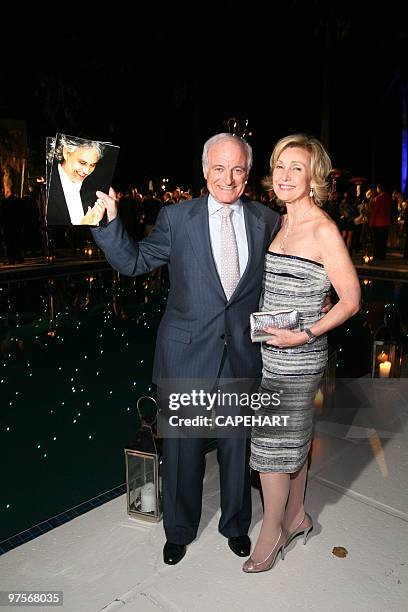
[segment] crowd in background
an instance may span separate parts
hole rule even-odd
[[[377,260],[385,259],[387,250],[402,250],[404,259],[408,259],[407,229],[408,223],[408,205],[401,192],[397,190],[390,192],[384,184],[380,183],[375,187],[368,187],[364,189],[362,184],[346,189],[333,189],[323,208],[337,224],[351,254],[361,252],[371,255]],[[36,192],[32,189],[21,198],[12,193],[5,193],[0,204],[0,258],[9,264],[22,263],[25,257],[45,255],[61,248],[79,252],[92,240],[89,228],[82,226],[44,228],[44,200],[43,193],[40,189]],[[200,193],[193,194],[191,189],[176,188],[172,190],[157,192],[150,190],[144,194],[134,187],[124,190],[117,189],[119,215],[128,232],[137,241],[148,235],[154,227],[158,212],[162,207],[179,203],[207,193],[206,187],[201,188]],[[281,213],[285,212],[276,200],[272,191],[260,191],[248,185],[246,195]]]
[[[10,191],[4,193],[3,197],[0,202],[0,258],[3,256],[7,263],[11,264],[22,263],[26,255],[38,256],[43,254],[43,250],[41,242],[41,219],[39,194],[29,190],[23,197],[20,197]]]
[[[399,190],[393,190],[392,196],[384,184],[380,183],[374,188],[369,188],[362,192],[354,188],[341,193],[335,191],[330,193],[326,206],[326,212],[331,216],[338,226],[346,243],[350,253],[363,251],[378,260],[385,259],[387,249],[402,250],[404,258],[408,258],[407,235],[407,226],[408,216],[407,203]]]

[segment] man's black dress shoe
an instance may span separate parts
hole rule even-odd
[[[249,556],[250,553],[251,543],[250,539],[248,535],[243,535],[241,536],[228,538],[228,544],[230,548],[236,555],[240,557],[244,557]]]
[[[163,549],[163,557],[164,563],[171,565],[177,564],[184,556],[186,552],[186,545],[182,545],[166,542],[166,543]]]

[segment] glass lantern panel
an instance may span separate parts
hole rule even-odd
[[[393,342],[379,341],[374,341],[373,348],[372,377],[385,378],[394,378],[400,376],[402,355],[401,350],[401,346],[398,344]]]
[[[128,507],[130,512],[138,512],[155,514],[157,510],[156,495],[156,488],[157,460],[155,456],[150,456],[133,454],[127,453],[127,460],[128,498]]]

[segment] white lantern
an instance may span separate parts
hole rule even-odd
[[[127,512],[130,517],[152,522],[159,522],[162,517],[162,502],[161,453],[158,443],[156,427],[157,415],[157,404],[155,399],[149,396],[144,396],[138,399],[136,408],[140,419],[140,427],[137,433],[135,441],[125,449],[127,504]],[[151,420],[142,417],[139,407],[139,402],[145,399],[151,400],[155,405],[155,416]]]

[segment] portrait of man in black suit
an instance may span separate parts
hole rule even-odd
[[[57,134],[54,146],[53,139],[48,139],[49,150],[47,157],[47,162],[50,167],[47,186],[47,196],[46,219],[47,225],[98,225],[92,209],[97,200],[96,191],[103,188],[108,189],[111,183],[118,154],[118,147],[98,141],[88,140],[62,134]]]

